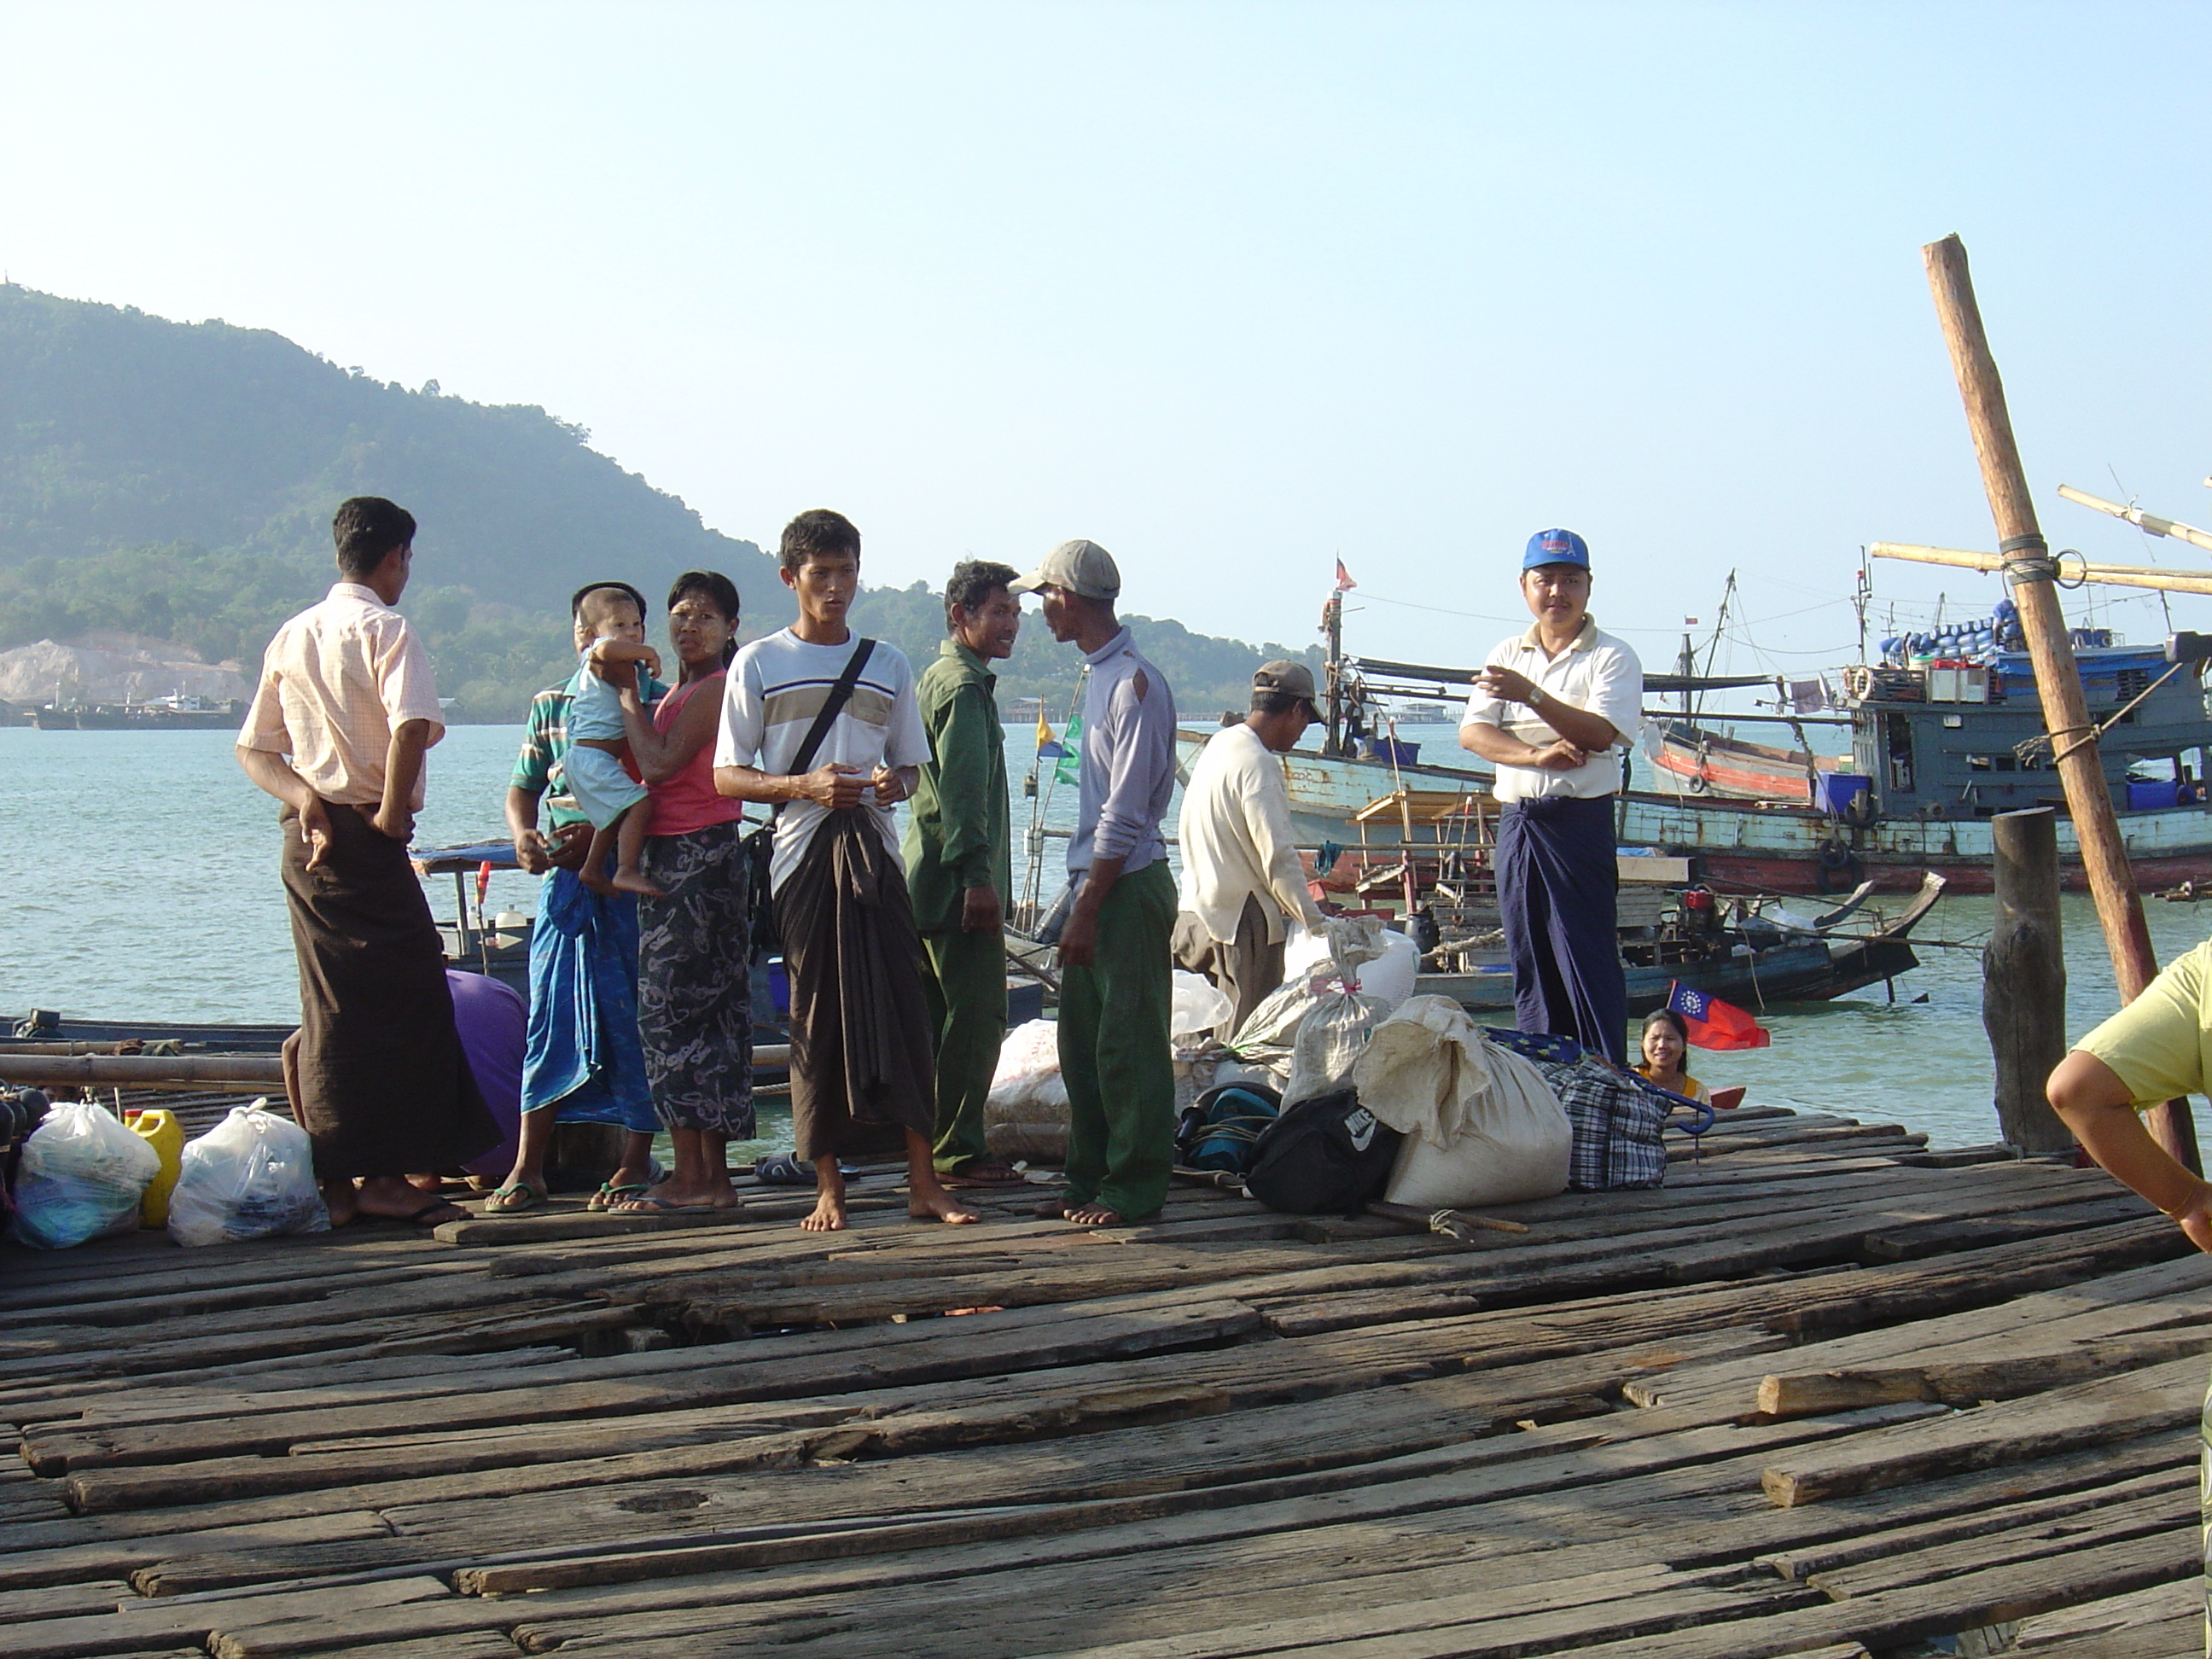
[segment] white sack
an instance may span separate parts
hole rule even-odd
[[[65,1249],[103,1235],[136,1231],[144,1193],[161,1170],[161,1158],[149,1140],[125,1126],[96,1102],[55,1103],[24,1143],[14,1192],[16,1211],[9,1232],[18,1242],[40,1249]]]
[[[267,1109],[265,1099],[232,1109],[221,1123],[184,1146],[179,1174],[170,1200],[167,1230],[177,1244],[195,1247],[292,1233],[327,1231],[331,1224],[314,1176],[312,1141],[303,1127]]]
[[[1352,1072],[1361,1102],[1378,1120],[1406,1134],[1384,1195],[1388,1201],[1431,1209],[1510,1203],[1551,1196],[1567,1188],[1574,1135],[1565,1112],[1531,1062],[1489,1043],[1462,1006],[1448,997],[1412,997],[1378,1026]]]

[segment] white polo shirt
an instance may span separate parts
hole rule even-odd
[[[1501,642],[1486,655],[1486,665],[1516,669],[1550,696],[1603,718],[1615,728],[1620,741],[1571,770],[1553,770],[1498,763],[1494,794],[1503,802],[1552,795],[1590,799],[1613,794],[1621,787],[1621,767],[1616,750],[1632,745],[1641,728],[1642,670],[1638,656],[1626,642],[1600,630],[1588,616],[1577,636],[1554,658],[1547,658],[1534,628]],[[1468,699],[1460,726],[1489,725],[1531,746],[1542,747],[1561,736],[1527,704],[1489,695],[1478,689]]]

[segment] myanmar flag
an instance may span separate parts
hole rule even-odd
[[[1759,1025],[1752,1014],[1702,992],[1672,981],[1666,1006],[1684,1020],[1691,1045],[1711,1050],[1741,1050],[1770,1046],[1771,1032]]]

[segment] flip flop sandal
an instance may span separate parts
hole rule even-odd
[[[1016,1187],[1026,1184],[1023,1175],[1008,1165],[994,1162],[978,1161],[954,1172],[939,1176],[940,1182],[949,1188],[981,1188]]]
[[[648,1195],[626,1200],[629,1206],[614,1213],[625,1214],[691,1212],[742,1213],[742,1206],[722,1206],[712,1203],[679,1203],[673,1200],[652,1197]]]
[[[525,1184],[503,1186],[497,1188],[486,1198],[482,1210],[487,1214],[518,1214],[545,1206],[550,1201],[548,1193]]]
[[[617,1202],[642,1195],[649,1190],[649,1183],[642,1182],[617,1185],[603,1182],[599,1189],[586,1201],[586,1211],[600,1212],[612,1209]]]

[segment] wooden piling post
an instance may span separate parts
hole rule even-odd
[[[2009,420],[2002,380],[1987,342],[1960,238],[1954,234],[1923,247],[1923,259],[2006,562],[2006,574],[2032,657],[2045,720],[2087,879],[2096,904],[2123,1002],[2132,1001],[2154,978],[2158,966],[2124,848],[2055,584],[2057,568],[2039,525]],[[2200,1168],[2188,1103],[2176,1100],[2146,1113],[2146,1124],[2166,1151],[2194,1171]]]
[[[2072,1137],[2045,1099],[2045,1083],[2065,1053],[2065,974],[2063,951],[2055,811],[2047,807],[1997,814],[1993,819],[1996,916],[1984,960],[1983,1018],[1995,1061],[1995,1107],[2005,1142],[2029,1154],[2062,1152],[2072,1147]]]

